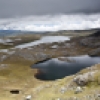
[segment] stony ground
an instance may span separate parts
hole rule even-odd
[[[83,70],[76,74],[77,75],[68,76],[63,79],[55,80],[54,82],[50,82],[45,84],[41,86],[41,84],[39,87],[35,88],[36,90],[35,94],[33,95],[33,99],[36,100],[100,100],[100,73],[99,74],[100,68],[100,64],[93,66],[89,68]]]
[[[99,78],[100,74],[99,75],[100,66],[99,64],[94,66],[90,68],[85,69],[75,75],[66,77],[63,79],[53,81],[43,81],[35,79],[34,75],[37,71],[30,68],[31,65],[40,61],[46,60],[46,59],[55,57],[68,56],[72,56],[89,54],[92,56],[100,56],[100,35],[97,35],[97,32],[94,37],[93,35],[88,36],[84,36],[72,38],[71,41],[67,41],[58,43],[57,42],[53,43],[48,43],[30,47],[28,48],[21,49],[13,48],[12,47],[8,49],[8,46],[3,47],[2,45],[1,48],[3,49],[7,49],[8,50],[2,51],[0,51],[0,100],[25,100],[25,98],[31,98],[28,100],[100,100],[100,82]],[[24,37],[20,43],[19,41],[19,44],[25,42],[24,40],[28,39]],[[20,37],[17,38],[12,37],[9,39],[16,39],[17,42],[19,38]],[[17,92],[15,91],[20,92],[17,94],[13,94],[13,92]],[[31,35],[28,40],[33,41],[31,40],[35,40],[31,38],[30,39]],[[16,41],[14,45],[17,43]],[[30,41],[25,41],[28,42]]]

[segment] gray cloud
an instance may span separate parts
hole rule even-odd
[[[13,17],[18,16],[33,15],[37,15],[52,14],[66,13],[81,12],[87,12],[85,13],[92,12],[99,12],[100,10],[100,0],[0,0],[0,17],[4,18],[5,17]]]

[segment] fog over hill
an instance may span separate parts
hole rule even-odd
[[[100,28],[100,13],[95,13],[97,14],[78,14],[62,15],[52,15],[52,16],[50,15],[32,16],[23,17],[19,18],[21,17],[13,18],[9,18],[0,20],[0,30],[15,30],[30,31],[51,31],[66,30],[85,30],[95,28]]]

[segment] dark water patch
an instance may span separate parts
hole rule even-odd
[[[61,61],[57,59],[57,58],[42,62],[42,63],[35,64],[31,66],[33,69],[38,69],[38,71],[35,75],[36,78],[42,80],[51,80],[60,79],[66,76],[68,76],[74,74],[83,69],[87,67],[89,67],[95,64],[100,63],[100,57],[94,57],[84,56],[80,56],[78,57],[67,57],[70,61],[71,62],[65,61]]]
[[[47,61],[48,61],[52,58],[47,58],[41,61],[36,62],[35,64],[39,64],[44,62]]]
[[[18,90],[11,90],[10,93],[13,94],[19,94],[20,91]]]

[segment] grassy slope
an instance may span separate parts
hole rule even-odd
[[[65,92],[66,93],[61,93],[60,90],[61,92],[61,88],[66,87],[70,84],[71,84],[73,79],[74,79],[75,75],[74,76],[70,76],[66,77],[63,79],[58,80],[50,83],[48,85],[48,83],[43,86],[46,87],[37,93],[36,95],[37,95],[35,100],[58,100],[59,97],[61,100],[76,100],[75,97],[79,98],[77,99],[80,100],[90,100],[90,99],[84,97],[86,96],[86,97],[90,96],[91,97],[91,100],[93,100],[97,100],[95,99],[94,98],[94,94],[95,96],[100,93],[100,85],[99,81],[100,83],[100,77],[99,79],[100,75],[100,72],[99,74],[100,70],[100,64],[96,65],[93,67],[97,69],[95,70],[99,70],[95,73],[94,78],[94,82],[90,82],[85,86],[81,88],[85,88],[84,89],[81,93],[77,94],[75,94],[75,89],[70,90],[70,89]],[[90,71],[87,69],[85,69],[80,72],[82,75],[82,73],[86,73]],[[78,72],[77,76],[79,74]],[[49,87],[47,87],[44,86],[48,86]],[[73,99],[70,99],[71,98]]]
[[[14,47],[14,46],[22,44],[31,42],[37,40],[39,40],[41,37],[41,35],[37,34],[25,34],[25,35],[11,36],[9,36],[9,39],[11,39],[13,42],[12,41],[13,45],[9,45],[9,43],[7,44],[0,43],[0,49],[6,49]],[[6,39],[4,40],[8,39],[8,37],[4,37],[3,39]],[[19,40],[18,41],[18,39],[19,39]]]
[[[30,68],[30,65],[36,62],[26,60],[20,57],[12,57],[7,59],[3,62],[0,64],[5,64],[9,65],[6,67],[8,68],[0,69],[0,100],[23,100],[24,97],[22,97],[28,95],[26,94],[31,94],[33,96],[34,100],[57,100],[57,98],[61,98],[66,100],[68,98],[72,97],[76,97],[83,98],[83,96],[90,94],[94,94],[93,90],[94,91],[98,91],[100,90],[100,86],[97,84],[99,76],[100,76],[99,72],[97,73],[96,74],[95,78],[96,82],[88,84],[86,87],[86,89],[81,93],[76,95],[73,90],[69,90],[63,94],[62,95],[59,91],[61,88],[62,87],[67,85],[70,84],[70,83],[74,77],[75,76],[70,76],[60,80],[57,80],[53,82],[45,82],[38,80],[34,78],[34,74],[36,71]],[[21,90],[21,93],[18,95],[11,95],[9,91],[13,89],[17,89]],[[87,69],[82,71],[80,72],[83,73],[84,73],[88,71]],[[46,52],[47,54],[51,53],[51,51],[47,50]],[[100,65],[98,65],[98,70],[100,70]],[[31,40],[31,36],[29,36],[29,40]],[[59,56],[59,51],[55,54],[58,54]],[[25,38],[24,36],[24,39],[27,39],[27,37]],[[53,56],[56,57],[57,55]],[[17,38],[19,38],[18,36]],[[83,100],[85,100],[84,98]],[[33,41],[33,38],[32,39]]]

